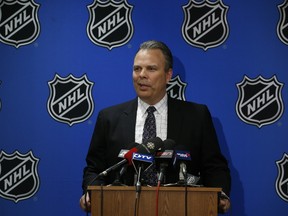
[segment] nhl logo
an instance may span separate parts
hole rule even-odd
[[[48,83],[50,91],[50,95],[48,101],[47,106],[49,114],[57,121],[69,124],[71,126],[76,123],[82,122],[89,118],[93,112],[94,108],[94,105],[92,97],[92,87],[94,83],[90,82],[84,74],[81,78],[76,78],[70,74],[67,78],[62,78],[56,74],[53,80]]]
[[[87,33],[90,40],[94,43],[100,46],[106,47],[110,50],[115,47],[121,46],[130,40],[133,34],[133,27],[131,17],[132,6],[128,4],[125,0],[121,2],[112,1],[108,1],[104,3],[99,0],[95,0],[93,4],[88,6],[90,16],[89,21],[87,27]]]
[[[236,110],[237,114],[241,120],[249,124],[256,125],[260,128],[264,125],[272,124],[280,118],[283,113],[284,107],[282,99],[281,92],[283,84],[278,81],[275,75],[269,79],[265,79],[261,76],[253,80],[245,76],[241,83],[236,84],[239,92],[238,99],[236,105]]]
[[[287,45],[288,45],[288,1],[286,0],[282,5],[278,5],[279,13],[280,11],[280,18],[278,22],[277,29],[277,34],[281,41]]]
[[[218,46],[224,42],[227,38],[229,33],[229,29],[226,16],[227,16],[228,7],[223,4],[221,0],[213,3],[208,0],[199,3],[193,0],[190,0],[187,5],[183,6],[184,14],[184,21],[182,25],[182,35],[187,43],[194,46],[204,49],[205,51],[209,48]]]
[[[27,199],[33,196],[37,191],[39,187],[38,165],[39,159],[35,158],[31,151],[24,155],[21,154],[17,151],[10,155],[5,153],[6,152],[1,151],[0,156],[0,196],[6,199],[12,200],[16,203],[21,200]]]
[[[285,153],[282,158],[281,160],[275,162],[278,168],[278,174],[275,185],[277,193],[282,199],[288,202],[288,155]]]
[[[172,98],[173,98],[185,101],[185,89],[187,85],[186,83],[182,82],[179,75],[177,75],[177,76],[171,79],[167,85],[166,92],[167,90],[168,95]]]
[[[31,44],[38,36],[40,31],[40,27],[38,19],[38,14],[39,4],[37,4],[32,0],[13,0],[15,1],[3,0],[0,5],[0,41],[6,44],[15,46],[17,48],[23,45]]]

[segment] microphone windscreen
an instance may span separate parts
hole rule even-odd
[[[162,150],[173,150],[176,145],[176,142],[174,140],[170,139],[167,139],[163,141],[163,145],[164,144],[162,149],[160,150],[164,149]]]
[[[147,154],[148,153],[152,155],[155,154],[155,153],[158,149],[163,147],[164,145],[164,143],[161,138],[157,137],[155,137],[150,139],[149,139],[142,144],[143,148],[145,148]]]
[[[133,154],[134,153],[138,152],[138,149],[139,148],[135,147],[133,148],[127,152],[124,156],[124,157],[127,161],[129,166],[130,165],[132,164],[132,160]]]
[[[121,149],[118,155],[119,158],[124,158],[125,154],[129,152],[130,150],[131,149],[135,147],[139,146],[139,143],[134,142],[129,144],[128,144],[126,149]]]

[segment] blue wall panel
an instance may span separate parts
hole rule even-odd
[[[38,215],[79,215],[84,214],[79,207],[79,201],[82,191],[81,187],[82,173],[88,148],[98,112],[103,108],[135,97],[132,81],[132,66],[134,56],[141,42],[152,39],[164,41],[172,50],[175,62],[173,77],[179,76],[186,85],[184,94],[186,100],[207,104],[211,112],[223,153],[229,161],[232,177],[232,210],[226,215],[243,216],[268,215],[288,215],[288,192],[287,187],[288,173],[287,162],[288,119],[286,106],[288,99],[287,85],[288,81],[288,32],[288,0],[252,1],[206,1],[210,5],[223,3],[228,9],[226,14],[218,16],[222,30],[228,34],[227,38],[206,49],[187,43],[182,33],[182,25],[189,17],[185,16],[184,7],[190,0],[144,0],[110,1],[116,5],[128,4],[131,8],[130,23],[131,38],[110,49],[93,42],[87,33],[87,27],[90,17],[88,6],[93,4],[93,0],[73,1],[57,1],[29,0],[27,1],[0,1],[0,189],[0,211],[3,216]],[[52,93],[49,84],[56,75],[64,79],[71,75],[77,80],[84,76],[93,84],[90,94],[85,94],[86,105],[67,107],[67,118],[75,111],[81,121],[70,124],[61,120],[65,113],[56,120],[51,114],[49,97]],[[255,116],[245,116],[243,121],[237,112],[238,100],[243,95],[247,98],[258,100],[259,106],[255,107],[261,123],[255,124]],[[242,93],[237,87],[247,77],[257,83]],[[70,92],[70,85],[59,86],[58,96]],[[274,98],[274,102],[269,106],[269,97],[264,97],[263,102],[259,101],[263,92]],[[39,32],[37,37],[29,40],[26,34],[37,31],[37,27]],[[17,181],[10,180],[9,175],[22,172]],[[211,32],[205,32],[217,42],[216,34],[211,27]],[[13,17],[18,11],[22,16],[17,23]],[[16,23],[13,29],[7,30],[10,21]],[[21,181],[29,171],[29,181]],[[283,35],[277,34],[277,29],[280,25]],[[19,39],[27,39],[25,44],[19,44]],[[25,18],[30,19],[30,24],[24,25]],[[111,32],[112,42],[118,36]],[[39,4],[39,9],[31,12],[34,6]],[[90,115],[83,117],[85,111],[90,110]],[[39,188],[29,190],[38,182]],[[204,11],[209,12],[211,6],[206,6]],[[265,82],[256,82],[260,76]],[[273,76],[277,78],[278,83],[272,81]],[[83,93],[88,91],[83,83]],[[276,165],[282,159],[282,166]],[[197,16],[193,11],[191,18]],[[33,162],[33,156],[39,161]],[[199,5],[205,1],[197,1]],[[109,1],[103,1],[104,6]],[[204,37],[204,42],[210,42]],[[223,22],[227,18],[227,25]],[[283,10],[278,9],[283,5]]]

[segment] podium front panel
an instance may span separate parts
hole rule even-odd
[[[91,192],[91,216],[149,216],[156,215],[156,187],[142,187],[141,192],[138,197],[138,203],[136,203],[136,194],[135,187],[113,186],[107,187],[91,186],[88,188]],[[197,188],[187,187],[187,216],[193,215],[202,216],[217,216],[218,200],[218,193],[222,190],[219,188],[207,188],[203,187]],[[163,216],[176,216],[185,214],[185,187],[160,187],[159,191],[158,208],[158,215]]]

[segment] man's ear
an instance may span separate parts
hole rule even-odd
[[[173,69],[171,67],[166,73],[166,81],[167,85],[168,83],[172,78],[173,73]]]

